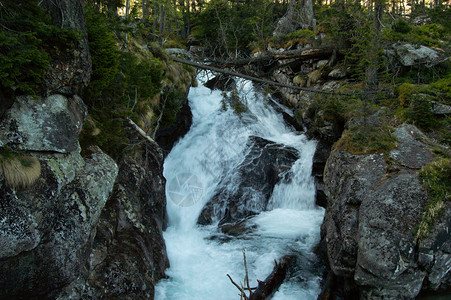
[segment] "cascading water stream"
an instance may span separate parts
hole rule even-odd
[[[283,119],[252,86],[250,82],[242,81],[240,95],[246,102],[248,109],[240,118],[230,109],[223,111],[221,91],[211,91],[202,85],[190,90],[189,101],[193,116],[193,123],[189,132],[175,145],[164,164],[164,175],[167,180],[166,190],[169,225],[164,234],[170,265],[166,273],[170,277],[159,282],[156,288],[156,299],[239,299],[238,292],[225,275],[229,274],[238,282],[243,280],[244,276],[242,249],[245,247],[251,286],[257,286],[257,279],[264,280],[274,267],[274,260],[286,254],[295,254],[303,259],[272,299],[317,299],[321,271],[312,249],[319,240],[319,231],[325,210],[315,206],[314,201],[315,192],[313,180],[311,176],[312,160],[316,145],[286,126]],[[230,237],[218,232],[217,225],[197,226],[197,219],[204,206],[211,198],[224,177],[232,175],[247,153],[246,144],[250,136],[258,136],[282,144],[293,147],[299,151],[300,157],[292,167],[293,175],[290,181],[276,185],[268,205],[269,210],[252,217],[247,224],[255,229],[239,237]]]

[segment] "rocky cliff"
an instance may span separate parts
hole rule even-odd
[[[413,125],[402,124],[394,132],[398,145],[387,154],[372,154],[354,155],[342,149],[334,149],[327,161],[324,173],[325,190],[328,200],[325,218],[322,227],[322,240],[326,249],[327,260],[331,270],[341,283],[345,282],[339,289],[342,296],[364,299],[414,299],[422,289],[448,289],[450,279],[449,266],[451,262],[450,250],[451,240],[447,228],[451,218],[448,201],[440,219],[434,223],[426,239],[419,239],[417,233],[418,227],[422,220],[429,196],[418,175],[418,171],[432,160],[431,141]]]
[[[81,130],[87,116],[87,108],[79,94],[89,82],[91,71],[91,62],[80,0],[64,0],[57,3],[53,1],[40,1],[41,6],[49,11],[55,25],[76,30],[81,33],[79,40],[72,51],[55,56],[43,82],[45,96],[20,96],[7,100],[8,106],[2,106],[0,121],[0,266],[0,299],[88,299],[112,298],[129,299],[148,299],[153,297],[155,283],[163,276],[168,263],[162,232],[166,223],[165,206],[165,180],[162,174],[163,154],[159,146],[148,137],[144,137],[132,126],[126,129],[130,143],[139,145],[116,162],[97,147],[91,146],[82,152],[78,141]]]

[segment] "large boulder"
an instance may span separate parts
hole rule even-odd
[[[81,34],[80,38],[73,49],[69,51],[56,51],[52,56],[52,61],[46,75],[44,84],[48,95],[58,93],[67,95],[80,94],[83,87],[88,85],[91,77],[92,65],[87,36],[83,12],[82,1],[76,0],[61,0],[57,1],[49,0],[44,0],[39,2],[41,7],[47,10],[51,16],[53,24],[61,28],[71,29]]]
[[[300,157],[296,149],[272,142],[256,136],[251,136],[248,143],[249,151],[244,160],[237,168],[237,172],[230,176],[225,177],[219,185],[219,187],[215,194],[203,210],[198,220],[198,224],[209,224],[218,221],[222,224],[237,221],[265,210],[274,188],[276,184],[282,180],[288,180],[292,164]]]
[[[0,146],[7,145],[14,149],[18,149],[32,151],[40,151],[64,153],[69,153],[78,150],[78,138],[82,128],[82,125],[87,115],[87,110],[86,106],[78,96],[73,96],[68,98],[62,95],[52,95],[46,98],[42,98],[31,96],[20,96],[16,98],[13,105],[6,113],[3,119],[0,123]]]
[[[119,163],[119,174],[111,197],[106,204],[99,220],[89,260],[86,265],[84,273],[80,280],[74,282],[58,295],[60,299],[153,299],[155,283],[164,276],[164,271],[169,265],[162,233],[166,222],[165,180],[162,174],[162,156],[161,149],[154,144],[148,143],[142,146],[143,150],[147,147],[152,154],[143,151],[141,155],[123,158]]]
[[[443,55],[440,51],[424,46],[416,46],[411,44],[405,43],[400,43],[393,45],[393,53],[395,57],[400,64],[405,67],[411,67],[420,64],[427,64],[431,66],[436,64],[440,62]]]
[[[58,154],[36,153],[42,167],[40,179],[31,187],[18,189],[9,187],[0,175],[0,258],[2,262],[0,266],[0,298],[5,299],[34,298],[52,297],[51,295],[78,277],[81,273],[84,263],[88,260],[94,234],[102,210],[112,190],[117,173],[117,167],[114,161],[97,148],[92,148],[90,157],[84,159],[76,152],[69,154]]]
[[[326,164],[324,175],[325,191],[329,199],[322,229],[322,239],[325,246],[328,263],[331,270],[345,284],[342,293],[347,297],[359,295],[361,299],[413,299],[424,288],[435,289],[449,287],[451,258],[450,253],[451,239],[445,229],[451,219],[449,205],[427,239],[420,241],[416,239],[415,233],[428,201],[428,195],[418,176],[418,171],[432,160],[427,138],[415,126],[404,124],[397,127],[394,133],[398,141],[398,146],[387,154],[353,155],[344,150],[334,149]]]

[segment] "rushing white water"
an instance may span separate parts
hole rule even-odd
[[[257,286],[256,279],[264,280],[274,267],[274,260],[286,254],[296,254],[300,263],[298,268],[292,271],[290,278],[280,288],[273,299],[316,299],[319,292],[320,268],[312,251],[319,238],[319,232],[324,210],[315,206],[314,201],[315,192],[313,180],[311,176],[312,158],[316,145],[304,136],[294,133],[261,95],[254,91],[251,82],[241,82],[240,96],[246,100],[249,111],[239,117],[230,109],[225,112],[222,108],[222,94],[218,91],[212,91],[201,85],[190,90],[189,101],[193,116],[193,123],[189,132],[175,145],[164,164],[164,175],[167,180],[166,192],[168,199],[167,209],[169,218],[169,226],[164,234],[170,265],[166,273],[170,277],[159,282],[156,288],[156,299],[239,299],[238,291],[225,275],[229,274],[237,282],[243,281],[244,272],[242,251],[245,247],[251,286]],[[294,175],[290,182],[277,184],[269,203],[270,209],[250,219],[248,223],[256,229],[240,237],[228,237],[219,232],[216,225],[206,226],[196,226],[197,219],[203,207],[212,196],[222,177],[230,176],[246,155],[246,143],[251,134],[296,148],[301,155],[292,168]]]

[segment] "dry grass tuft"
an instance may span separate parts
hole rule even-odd
[[[39,160],[33,157],[15,157],[17,158],[4,159],[0,160],[0,168],[2,172],[8,186],[14,188],[24,188],[29,187],[34,184],[36,180],[40,177],[41,171],[41,166]]]

